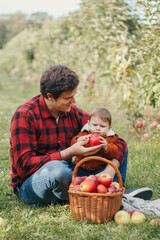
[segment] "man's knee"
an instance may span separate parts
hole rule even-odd
[[[43,171],[43,175],[44,174],[50,179],[55,179],[55,181],[60,182],[63,184],[68,184],[69,181],[70,183],[72,176],[72,171],[69,167],[67,162],[65,161],[52,161],[44,165],[45,166]]]

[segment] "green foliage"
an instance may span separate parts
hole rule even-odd
[[[34,13],[26,24],[25,15],[18,13],[12,16],[9,22],[11,27],[11,20],[14,24],[13,33],[8,26],[10,36],[18,32],[18,26],[17,21],[20,22],[18,34],[10,40],[0,52],[0,70],[3,74],[8,72],[12,77],[14,81],[18,81],[20,85],[25,87],[39,82],[40,77],[44,69],[51,65],[60,63],[68,66],[74,69],[78,74],[80,78],[80,90],[79,97],[85,101],[91,102],[93,106],[97,104],[120,107],[125,109],[128,119],[133,126],[135,125],[135,118],[140,117],[149,120],[151,116],[155,117],[157,110],[160,106],[160,60],[159,55],[160,49],[159,40],[160,42],[159,2],[150,0],[142,1],[134,1],[137,5],[134,6],[137,12],[133,11],[130,1],[115,0],[111,1],[95,0],[91,1],[87,0],[82,0],[80,9],[66,16],[55,20],[43,13]],[[0,21],[0,29],[7,26]],[[5,36],[0,32],[2,41]],[[3,87],[3,82],[0,86]]]
[[[130,63],[129,50],[135,39],[128,31],[128,29],[132,29],[132,33],[133,35],[136,29],[136,21],[129,16],[129,12],[127,4],[120,0],[109,1],[97,0],[92,1],[86,0],[81,2],[81,6],[80,10],[73,13],[66,17],[62,17],[57,20],[46,18],[41,28],[36,30],[33,28],[26,29],[9,42],[0,54],[1,58],[0,62],[1,69],[10,72],[14,71],[16,68],[16,77],[27,76],[31,85],[33,77],[36,79],[42,73],[43,69],[53,64],[59,63],[67,65],[74,69],[79,74],[81,81],[81,88],[87,98],[88,95],[90,98],[95,95],[99,97],[106,94],[108,92],[107,85],[115,86],[115,83],[119,81],[119,75],[125,75],[126,69]],[[14,45],[14,54],[12,49]],[[89,79],[91,75],[93,79]],[[7,63],[12,62],[11,65]],[[102,102],[107,100],[105,98]]]
[[[132,73],[128,75],[123,84],[123,88],[125,91],[124,99],[124,103],[127,109],[128,117],[129,119],[134,121],[136,117],[142,117],[148,119],[153,115],[153,117],[158,117],[156,113],[160,106],[160,60],[159,56],[160,50],[160,30],[159,11],[160,3],[157,1],[148,1],[138,1],[139,5],[144,9],[144,16],[141,20],[143,25],[141,42],[137,46],[136,48],[131,50],[135,54],[132,54],[132,60],[130,66],[132,69]]]

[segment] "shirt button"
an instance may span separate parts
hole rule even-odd
[[[83,164],[83,167],[85,167],[85,164]]]
[[[91,166],[88,166],[88,170],[90,167]]]

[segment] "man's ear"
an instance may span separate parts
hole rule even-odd
[[[53,98],[52,94],[51,93],[47,93],[47,98],[48,100],[52,100]]]

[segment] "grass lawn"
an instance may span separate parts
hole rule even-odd
[[[40,208],[33,206],[28,206],[21,202],[13,193],[12,189],[9,184],[9,168],[10,164],[9,145],[9,140],[10,134],[9,130],[11,117],[16,108],[22,103],[37,93],[35,89],[27,89],[27,91],[20,91],[11,88],[5,89],[0,88],[0,137],[0,192],[0,216],[8,221],[5,228],[0,227],[0,240],[33,240],[37,239],[42,240],[67,240],[71,239],[76,240],[127,240],[150,240],[148,239],[156,240],[160,239],[160,227],[153,226],[149,223],[151,219],[158,217],[154,216],[147,216],[147,220],[144,224],[137,226],[133,225],[123,226],[118,225],[113,221],[111,221],[106,224],[95,225],[80,221],[74,221],[69,207],[65,207],[60,205],[53,205],[46,207]],[[153,199],[160,198],[160,150],[159,143],[160,137],[158,136],[147,142],[142,142],[133,135],[130,135],[126,121],[127,120],[121,118],[121,122],[115,119],[114,124],[114,129],[127,141],[129,151],[127,177],[125,187],[127,188],[147,186],[153,188]]]

